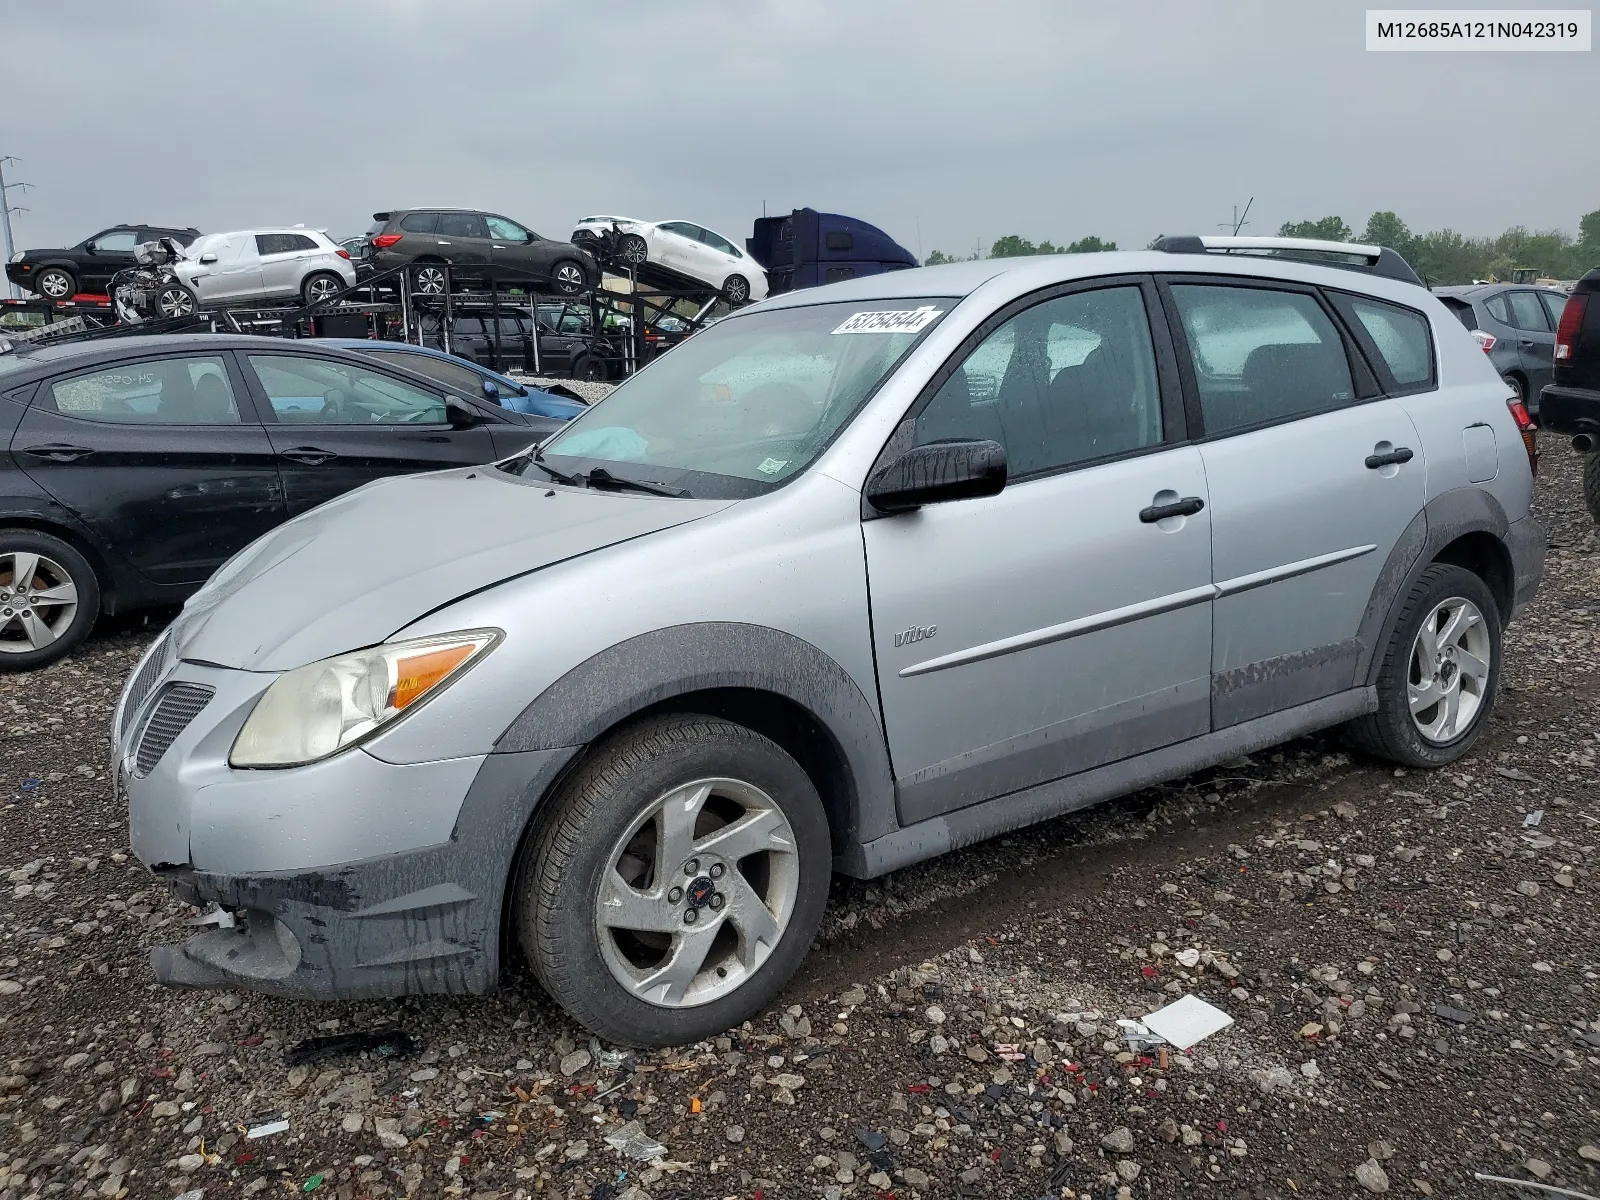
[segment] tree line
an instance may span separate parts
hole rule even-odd
[[[1391,211],[1373,212],[1359,234],[1342,217],[1330,216],[1315,220],[1285,222],[1278,235],[1381,245],[1393,249],[1406,259],[1432,287],[1481,280],[1509,281],[1515,268],[1532,268],[1542,276],[1571,281],[1600,265],[1600,209],[1581,216],[1577,238],[1561,230],[1532,231],[1517,225],[1494,237],[1470,237],[1449,229],[1414,234],[1397,214]],[[1048,240],[1036,243],[1013,233],[995,240],[986,255],[979,251],[968,256],[950,255],[936,249],[928,256],[924,265],[1041,254],[1076,253],[1117,250],[1117,244],[1091,235],[1059,247]]]

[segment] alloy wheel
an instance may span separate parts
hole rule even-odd
[[[68,276],[58,271],[51,271],[41,275],[38,280],[38,288],[41,293],[53,300],[62,300],[68,298],[72,292],[72,283]]]
[[[50,646],[71,627],[78,608],[78,588],[65,568],[51,558],[32,551],[0,552],[0,653],[26,653]]]
[[[445,274],[441,268],[432,266],[425,266],[418,269],[415,276],[415,289],[419,292],[427,294],[442,294],[445,289]]]
[[[1412,718],[1423,740],[1435,745],[1449,743],[1471,728],[1485,702],[1492,662],[1492,644],[1483,614],[1475,604],[1463,597],[1451,597],[1437,604],[1424,621],[1413,643],[1407,682],[1408,703]]]
[[[306,288],[309,300],[314,303],[323,301],[334,295],[341,290],[341,285],[328,276],[319,276],[312,279]]]
[[[619,248],[621,257],[628,263],[635,266],[643,264],[648,259],[648,246],[644,239],[636,235],[627,235],[622,240]]]
[[[574,263],[561,263],[554,270],[554,280],[558,290],[569,294],[578,292],[583,289],[584,281],[583,270]]]
[[[190,293],[180,288],[166,288],[158,292],[156,299],[156,309],[162,317],[174,317],[191,315],[195,309],[194,299]]]
[[[733,276],[725,283],[725,295],[730,304],[737,305],[745,303],[749,297],[749,283],[741,276]]]
[[[783,937],[796,908],[800,878],[796,838],[787,818],[768,794],[750,783],[728,778],[703,779],[674,788],[651,803],[614,844],[607,858],[594,906],[603,959],[615,979],[635,998],[663,1008],[688,1008],[711,1002],[736,990],[759,970]]]

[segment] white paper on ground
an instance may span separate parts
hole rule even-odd
[[[1147,1028],[1178,1048],[1186,1049],[1234,1023],[1233,1018],[1223,1011],[1194,995],[1186,995],[1177,1001],[1145,1016],[1142,1021]]]

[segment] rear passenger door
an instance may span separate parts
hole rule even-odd
[[[1551,321],[1538,292],[1530,289],[1510,292],[1509,301],[1512,318],[1519,331],[1518,338],[1519,356],[1528,381],[1527,402],[1535,403],[1542,388],[1552,382],[1555,321]]]
[[[439,213],[435,237],[438,252],[454,266],[468,268],[479,274],[492,263],[492,251],[487,228],[482,216],[475,213],[446,213]]]
[[[1185,380],[1191,430],[1197,430],[1210,496],[1213,583],[1212,724],[1220,729],[1352,688],[1361,647],[1357,635],[1379,574],[1405,528],[1424,506],[1425,478],[1422,445],[1410,418],[1398,402],[1380,396],[1376,378],[1344,331],[1331,305],[1312,287],[1235,277],[1165,277],[1162,286]]]
[[[272,233],[255,235],[255,242],[261,270],[263,294],[273,296],[290,295],[298,290],[303,248],[300,243],[308,240],[292,234]]]

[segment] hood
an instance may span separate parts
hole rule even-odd
[[[231,668],[278,671],[383,641],[421,616],[460,597],[527,572],[714,513],[734,501],[675,499],[568,488],[510,476],[490,466],[379,480],[302,515],[261,538],[222,567],[207,585],[193,596],[173,626],[178,656]]]

